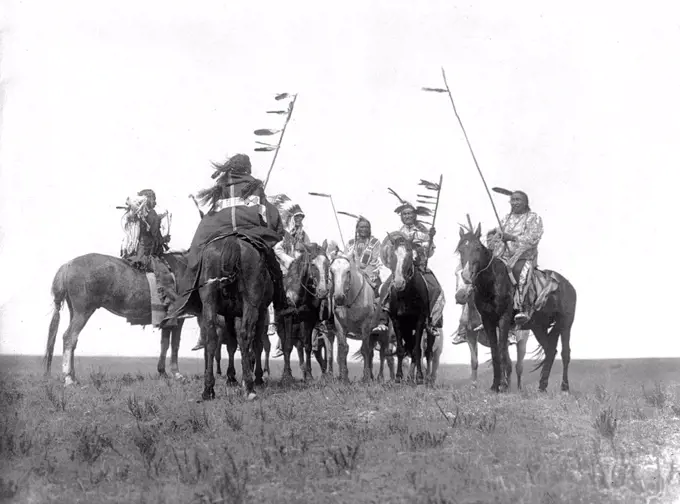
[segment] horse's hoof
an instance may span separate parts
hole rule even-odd
[[[543,386],[539,386],[539,392],[544,393],[548,392],[547,391],[547,387]]]
[[[569,385],[563,383],[561,386],[561,391],[565,393],[569,393],[570,392]]]
[[[263,386],[265,383],[263,379],[261,378],[256,378],[254,382],[254,385],[257,386]]]
[[[214,400],[215,398],[215,394],[214,389],[210,389],[208,390],[204,390],[202,394],[202,399],[205,401]]]
[[[247,396],[247,401],[254,401],[257,397],[257,395],[253,392],[249,392]]]
[[[64,380],[64,387],[68,387],[73,386],[78,384],[78,381],[74,379],[69,376],[66,376]]]
[[[228,377],[226,381],[227,386],[232,387],[238,386],[238,381],[233,377]]]
[[[184,376],[180,373],[178,372],[173,375],[173,377],[174,379],[180,381],[184,380]]]

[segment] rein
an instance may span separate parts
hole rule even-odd
[[[361,294],[367,282],[362,273],[358,272],[358,274],[361,280],[361,286],[353,300],[350,303],[343,305],[347,308],[351,307],[357,300]],[[351,261],[347,258],[342,256],[338,256],[332,261],[334,262],[339,259],[342,259],[346,261],[350,264],[350,273],[351,271]],[[344,291],[343,294],[347,294],[351,288],[351,281],[349,285]]]

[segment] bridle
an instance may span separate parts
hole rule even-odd
[[[317,292],[319,282],[314,276],[310,274],[310,270],[313,265],[313,263],[308,256],[304,258],[305,264],[305,269],[308,282],[311,277],[311,288],[313,291],[309,289],[303,279],[305,275],[301,275],[299,282],[300,287],[306,292],[313,297],[317,299],[321,300],[325,298],[325,296],[319,296]]]
[[[363,274],[359,273],[360,278],[362,283],[356,295],[351,302],[345,304],[344,306],[348,308],[352,306],[357,300],[361,294],[367,282]],[[339,259],[345,260],[349,264],[350,270],[350,279],[351,277],[351,262],[349,258],[342,256],[338,256],[330,263],[332,264]],[[351,287],[351,280],[347,286],[343,288],[343,293],[346,297]]]

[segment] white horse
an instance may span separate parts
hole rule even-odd
[[[377,306],[375,302],[375,295],[374,290],[367,279],[357,266],[353,258],[337,252],[330,265],[330,273],[332,285],[332,302],[336,334],[338,341],[338,359],[339,375],[342,380],[348,380],[347,356],[350,348],[346,338],[362,341],[361,352],[364,358],[363,381],[373,380],[372,362],[373,356],[373,345],[371,341],[371,328],[375,327]],[[387,331],[375,332],[380,344],[380,352],[381,360],[385,358],[389,345],[389,335]]]

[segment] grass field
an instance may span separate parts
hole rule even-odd
[[[596,361],[573,361],[570,369],[571,395],[558,393],[562,361],[555,363],[548,394],[537,393],[537,373],[525,372],[525,390],[502,395],[490,394],[491,373],[488,365],[481,365],[478,389],[469,384],[469,366],[441,365],[437,387],[323,382],[314,363],[315,382],[280,386],[281,360],[272,360],[272,379],[254,402],[244,401],[239,390],[226,387],[219,376],[215,402],[196,403],[202,390],[202,359],[180,359],[180,369],[188,379],[184,382],[156,378],[156,359],[75,357],[80,385],[64,390],[57,379],[61,359],[56,359],[51,380],[42,377],[40,357],[0,356],[0,410],[3,417],[0,429],[0,501],[35,503],[242,503],[371,503],[543,503],[680,502],[680,360],[666,359]],[[357,377],[361,368],[350,366],[350,377]]]

